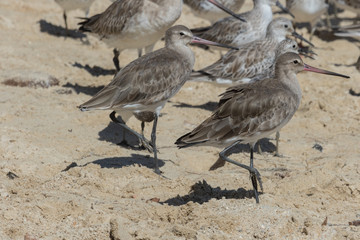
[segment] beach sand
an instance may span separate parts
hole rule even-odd
[[[228,164],[214,171],[208,170],[217,160],[220,149],[212,147],[194,147],[180,150],[173,144],[177,138],[190,131],[210,115],[225,88],[216,87],[205,83],[186,83],[180,91],[163,109],[157,131],[161,176],[153,173],[153,156],[145,151],[136,151],[118,146],[123,131],[108,118],[110,111],[81,112],[75,107],[87,100],[111,80],[114,73],[112,50],[95,37],[72,31],[68,37],[64,37],[62,10],[54,1],[40,0],[1,0],[0,5],[0,234],[0,239],[235,239],[360,239],[360,227],[348,224],[360,219],[360,96],[359,73],[354,65],[360,55],[359,42],[334,37],[324,30],[313,38],[317,53],[316,60],[304,59],[307,64],[352,76],[348,79],[310,73],[299,73],[298,78],[303,90],[301,106],[291,121],[281,130],[280,147],[282,158],[274,157],[274,136],[261,142],[263,154],[255,153],[254,165],[262,175],[264,191],[260,196],[260,203],[256,205],[248,172],[234,165]],[[194,47],[196,58],[195,70],[206,66],[220,58],[218,52],[209,52]],[[184,7],[183,15],[177,23],[192,27],[207,26],[207,22],[192,15],[188,8]],[[243,163],[249,163],[249,151],[247,145],[235,150],[231,158]],[[125,50],[120,57],[120,65],[124,66],[137,57],[137,50]],[[68,14],[69,27],[74,30],[83,12],[75,11]],[[90,15],[98,13],[106,8],[110,2],[97,0],[91,8]],[[140,132],[140,122],[133,117],[127,124],[132,128]],[[145,133],[149,139],[152,124],[146,124]],[[243,11],[251,8],[251,1],[247,1]],[[306,28],[298,30],[309,38]],[[161,48],[165,42],[159,41],[155,48]],[[354,17],[352,13],[345,12],[340,15]],[[136,143],[135,139],[130,137],[130,142]]]

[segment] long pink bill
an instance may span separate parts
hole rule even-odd
[[[219,47],[232,49],[236,50],[240,50],[238,48],[230,46],[223,44],[218,43],[207,40],[194,36],[192,39],[191,43],[201,44],[206,45],[218,46]]]
[[[244,22],[246,22],[246,20],[240,16],[236,14],[226,7],[221,4],[216,0],[209,0],[207,1],[213,4],[225,12],[234,17]]]
[[[304,64],[304,70],[307,71],[323,74],[337,76],[345,78],[351,78],[348,76],[344,75],[329,71],[320,69],[310,66],[306,64]]]

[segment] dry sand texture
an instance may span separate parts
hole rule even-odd
[[[274,139],[261,142],[265,153],[255,155],[255,165],[262,174],[265,191],[260,196],[260,204],[255,204],[248,172],[229,164],[215,171],[207,170],[217,160],[219,149],[208,147],[191,148],[179,150],[173,144],[177,138],[192,129],[210,114],[224,88],[218,88],[205,84],[187,83],[163,110],[158,127],[158,143],[163,177],[153,174],[153,158],[146,151],[134,151],[118,146],[122,131],[109,121],[108,112],[98,111],[82,113],[75,107],[88,99],[113,78],[112,50],[95,38],[72,32],[70,37],[64,38],[62,11],[52,0],[0,0],[0,7],[0,177],[0,239],[236,239],[360,239],[360,227],[348,223],[360,219],[360,147],[360,97],[354,94],[360,92],[359,73],[353,65],[359,55],[359,42],[336,38],[325,32],[313,38],[317,54],[316,61],[305,59],[308,64],[349,75],[350,80],[302,72],[298,77],[303,90],[303,99],[299,110],[291,121],[281,132],[280,150],[285,158],[273,157]],[[219,57],[218,52],[208,52],[194,48],[197,57],[195,69],[208,65]],[[206,22],[193,16],[185,6],[184,13],[178,22],[190,27],[205,26]],[[138,52],[130,50],[122,52],[120,61],[123,66],[135,58]],[[231,157],[247,164],[249,153],[246,146]],[[80,10],[68,14],[69,28],[75,29],[77,21],[76,16],[84,16]],[[109,2],[97,0],[91,8],[90,15],[105,9]],[[2,83],[7,80],[15,86],[18,81],[33,83],[31,87],[9,86]],[[129,126],[139,132],[141,126],[136,119],[130,119]],[[77,167],[62,171],[74,161]],[[146,126],[146,136],[150,135],[151,125]],[[313,147],[316,143],[322,147],[322,152]],[[251,1],[247,1],[245,9],[251,9]],[[301,33],[308,37],[307,30],[301,29]],[[342,13],[341,16],[355,16],[350,13]],[[163,47],[163,42],[158,42],[157,48]],[[50,81],[52,86],[45,88]]]

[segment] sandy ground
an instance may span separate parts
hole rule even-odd
[[[248,172],[229,164],[214,171],[207,170],[217,159],[220,148],[202,147],[179,150],[173,144],[177,138],[192,129],[210,114],[224,88],[218,88],[205,84],[187,83],[163,110],[158,127],[158,145],[162,177],[153,172],[153,158],[145,151],[134,151],[117,145],[121,139],[122,130],[110,122],[107,112],[98,111],[82,113],[75,107],[87,100],[113,78],[112,49],[95,38],[72,32],[70,37],[64,38],[62,11],[52,0],[1,0],[0,5],[0,187],[0,239],[237,239],[360,239],[360,228],[348,223],[360,219],[360,147],[360,97],[349,93],[350,88],[356,93],[360,92],[359,73],[353,65],[359,55],[359,42],[335,38],[324,31],[312,40],[318,48],[316,61],[306,59],[309,64],[350,75],[350,80],[308,73],[298,75],[303,91],[302,104],[292,120],[281,132],[280,150],[284,158],[273,157],[274,143],[273,138],[262,141],[263,155],[255,154],[255,165],[262,174],[264,192],[260,196],[260,204],[255,204]],[[208,52],[194,48],[197,58],[195,69],[209,64],[219,57],[218,52]],[[193,27],[206,25],[206,22],[193,16],[186,7],[179,23]],[[230,157],[248,164],[249,149],[245,146]],[[120,61],[123,66],[137,57],[137,51],[130,50],[122,53]],[[97,0],[92,7],[90,14],[94,14],[106,8],[109,2]],[[75,17],[84,15],[81,11],[69,12],[69,26],[74,30],[78,21]],[[2,83],[8,79],[11,84],[20,81],[39,83],[31,87],[9,86]],[[127,124],[132,128],[140,132],[140,123],[134,118]],[[146,136],[150,135],[151,125],[146,125]],[[78,166],[64,171],[74,161]],[[54,86],[42,88],[49,80]],[[313,147],[316,143],[322,147],[322,152]],[[302,33],[308,36],[306,29],[300,29]],[[248,2],[244,9],[248,9],[252,6]],[[163,42],[159,42],[157,48],[162,47]]]

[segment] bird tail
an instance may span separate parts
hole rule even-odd
[[[100,14],[96,14],[98,15],[95,15],[89,18],[79,18],[83,20],[83,21],[78,23],[79,26],[80,24],[79,31],[84,32],[92,32],[92,27],[95,22],[97,22],[97,20],[100,16]]]
[[[196,71],[192,72],[189,78],[189,81],[200,82],[211,82],[213,81],[212,76],[212,75],[204,71],[200,70],[198,71]]]
[[[115,89],[111,88],[104,88],[89,100],[77,107],[82,111],[97,110],[103,110],[110,109],[113,103],[113,98],[108,96],[112,96],[112,91]]]
[[[177,139],[175,143],[179,149],[184,148],[185,148],[199,144],[206,142],[206,139],[205,141],[193,142],[186,142],[186,138],[187,138],[193,133],[191,132],[190,132],[186,134]]]

